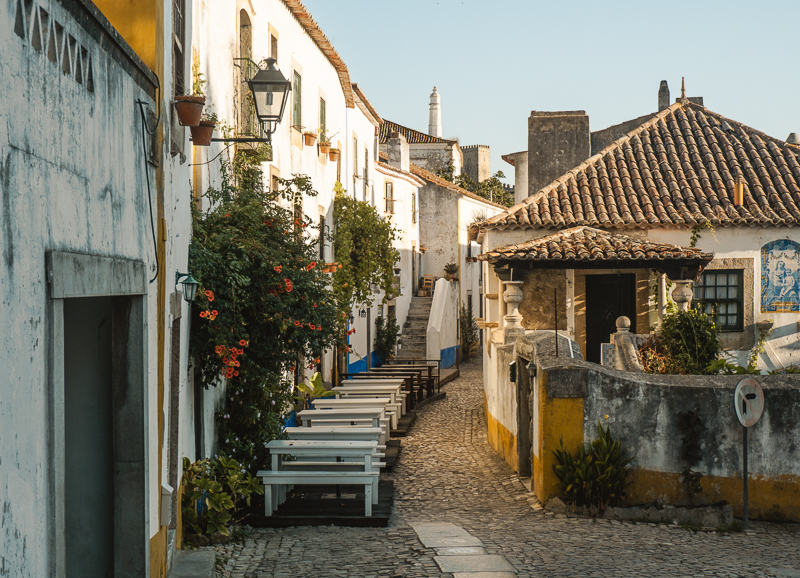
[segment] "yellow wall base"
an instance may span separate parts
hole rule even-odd
[[[518,472],[518,461],[517,438],[504,426],[492,416],[488,409],[487,399],[484,392],[484,407],[487,423],[488,434],[487,435],[489,444],[512,468],[514,472]]]
[[[159,530],[150,540],[150,578],[166,578],[167,541],[167,527],[161,526]]]
[[[785,475],[777,478],[751,477],[748,482],[748,518],[774,521],[800,522],[800,476]],[[632,482],[629,488],[626,504],[649,504],[659,502],[675,505],[692,505],[678,473],[633,469],[628,480]],[[695,498],[695,504],[701,499],[711,504],[726,501],[732,505],[736,517],[743,516],[743,483],[741,478],[703,476],[700,481],[704,491]]]

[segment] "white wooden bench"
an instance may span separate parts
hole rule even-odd
[[[273,495],[272,486],[332,484],[351,485],[363,485],[365,494],[365,516],[372,516],[372,504],[377,501],[377,493],[375,487],[379,476],[378,472],[350,471],[311,471],[307,472],[289,471],[258,471],[257,475],[265,485],[265,516],[270,517],[279,504],[273,505]]]
[[[343,382],[349,384],[332,388],[332,390],[343,398],[356,397],[380,397],[389,396],[392,404],[400,404],[401,415],[405,415],[406,411],[406,394],[401,389],[400,385],[386,385],[378,384],[356,385],[349,382]]]
[[[379,428],[351,426],[337,427],[313,426],[315,427],[287,427],[284,430],[290,439],[336,440],[357,441],[373,441],[380,444],[376,447],[380,450],[384,450],[386,446],[379,443],[382,437],[383,430]]]

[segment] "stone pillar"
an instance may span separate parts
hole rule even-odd
[[[441,98],[436,87],[434,87],[430,98],[429,125],[428,134],[431,136],[442,138]]]
[[[672,298],[675,303],[679,311],[688,311],[693,297],[692,284],[692,280],[680,280],[674,281],[675,287],[672,293]]]
[[[658,96],[658,112],[664,110],[670,106],[670,93],[667,82],[666,80],[662,80],[659,87]]]
[[[503,295],[504,302],[507,304],[507,314],[505,315],[504,340],[504,344],[514,343],[519,336],[524,335],[524,329],[521,324],[522,316],[519,312],[519,306],[523,299],[523,294],[522,287],[523,281],[503,281],[506,289]]]
[[[666,314],[667,302],[667,297],[666,276],[663,272],[658,275],[658,308],[659,326],[661,325]]]

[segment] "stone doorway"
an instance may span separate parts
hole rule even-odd
[[[631,321],[630,333],[636,333],[636,274],[603,274],[603,275],[586,275],[586,360],[597,363],[601,362],[601,343],[610,343],[610,335],[616,332],[616,319],[621,316],[627,316]]]

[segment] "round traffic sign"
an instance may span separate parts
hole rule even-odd
[[[734,397],[735,409],[737,417],[742,426],[749,427],[755,424],[762,415],[764,407],[764,398],[762,389],[756,380],[750,378],[745,378],[740,381],[735,388]]]

